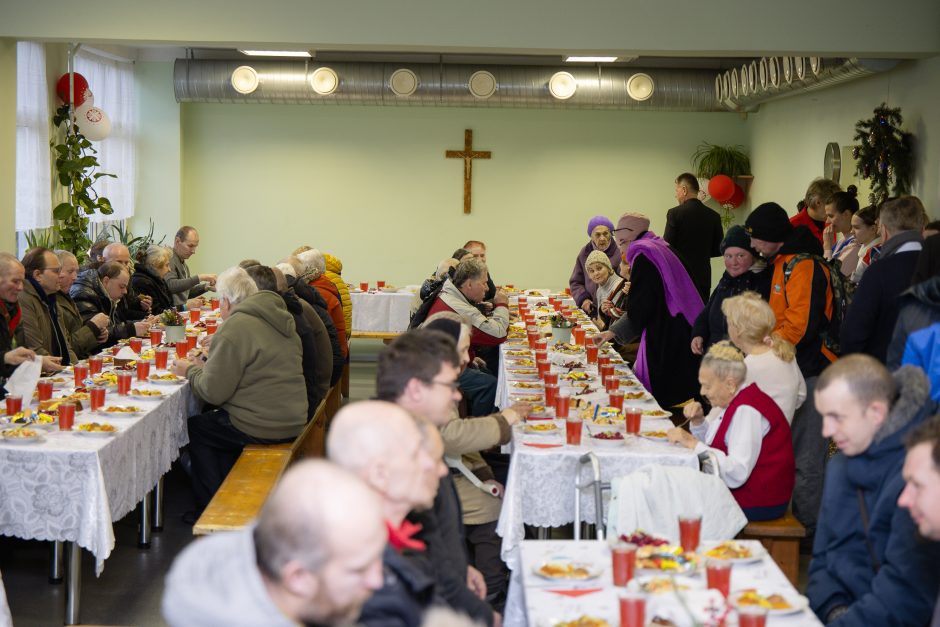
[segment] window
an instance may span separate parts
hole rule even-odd
[[[16,164],[15,224],[17,232],[50,226],[52,222],[51,177],[51,166],[49,140],[50,119],[48,104],[48,84],[46,78],[45,52],[42,44],[31,42],[17,42],[17,49]]]

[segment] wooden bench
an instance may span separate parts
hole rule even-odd
[[[805,527],[788,511],[782,518],[766,521],[749,523],[739,535],[741,539],[759,540],[793,585],[797,586],[799,574],[800,546],[800,541],[806,534]]]
[[[221,531],[237,530],[249,524],[257,515],[275,484],[290,464],[308,457],[323,457],[325,452],[325,437],[331,420],[342,404],[341,388],[339,384],[332,387],[312,418],[292,444],[256,445],[247,445],[193,528],[193,534],[198,536]]]

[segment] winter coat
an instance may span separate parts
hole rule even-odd
[[[302,355],[302,366],[307,399],[307,417],[308,421],[313,417],[321,401],[325,398],[329,388],[329,371],[324,372],[320,367],[319,361],[321,357],[319,353],[313,330],[307,321],[301,301],[293,294],[288,293],[281,296],[288,311],[294,320],[296,332],[301,341]],[[331,354],[327,353],[330,366],[332,366]]]
[[[291,276],[287,277],[290,290],[299,298],[311,306],[326,330],[332,348],[332,363],[331,386],[336,384],[341,379],[344,368],[345,362],[336,328],[327,310],[326,302],[317,290],[311,287],[302,281]]]
[[[727,321],[721,309],[724,300],[748,291],[757,292],[765,301],[769,296],[771,276],[773,272],[772,267],[759,263],[737,277],[732,277],[726,270],[697,318],[692,328],[692,337],[703,337],[705,352],[711,345],[727,338]]]
[[[68,336],[62,321],[61,315],[56,306],[55,321],[49,303],[50,296],[40,295],[35,284],[28,278],[24,283],[24,288],[17,297],[22,313],[22,320],[16,331],[17,343],[41,355],[53,355],[61,357],[63,365],[74,364],[77,358],[68,340]],[[53,294],[52,303],[56,302]],[[58,330],[53,326],[58,324]]]
[[[186,374],[194,394],[202,400],[227,411],[234,426],[248,436],[266,439],[285,439],[298,436],[307,421],[307,399],[302,364],[302,348],[293,319],[279,294],[261,290],[237,304],[229,317],[213,337],[204,367],[191,366]]]
[[[326,303],[326,308],[333,323],[336,329],[344,364],[348,351],[348,336],[346,332],[346,327],[344,314],[339,297],[339,293],[336,287],[330,279],[324,274],[309,282],[309,286],[316,289]]]
[[[451,280],[447,279],[436,300],[428,311],[428,317],[440,311],[453,311],[470,321],[473,328],[471,335],[471,347],[490,346],[495,346],[504,342],[508,334],[509,320],[508,308],[503,305],[495,307],[489,316],[484,315],[474,304],[469,302]]]
[[[666,217],[666,225],[663,237],[679,254],[689,271],[690,277],[698,290],[703,301],[707,300],[711,287],[711,258],[721,256],[720,245],[724,236],[723,227],[720,215],[696,198],[690,198],[681,204],[668,210]]]
[[[147,266],[140,264],[135,267],[135,271],[131,279],[131,284],[138,294],[151,297],[152,301],[151,312],[155,314],[159,314],[168,309],[175,307],[174,301],[165,280],[154,272]]]
[[[422,624],[423,614],[435,600],[435,585],[431,573],[430,562],[423,553],[410,551],[400,553],[387,544],[383,553],[383,586],[372,594],[361,610],[359,618],[356,624],[365,627],[417,627]]]
[[[59,291],[55,295],[60,321],[76,356],[80,359],[84,359],[97,352],[101,346],[97,339],[100,331],[96,325],[90,321],[84,322],[75,303],[69,294]]]
[[[4,363],[6,362],[1,357],[17,346],[14,338],[15,330],[22,318],[22,313],[18,303],[10,303],[0,300],[0,304],[2,316],[0,319],[0,383],[5,382],[5,379],[11,376],[16,366]],[[0,390],[3,394],[5,397],[5,390]]]
[[[891,371],[900,367],[902,358],[906,349],[909,336],[919,330],[924,329],[940,321],[940,275],[916,284],[899,296],[899,312],[887,354],[886,365]]]
[[[864,627],[896,625],[924,626],[929,622],[940,579],[938,544],[922,541],[908,510],[896,504],[905,483],[901,473],[905,457],[905,434],[936,412],[936,404],[929,398],[929,384],[924,374],[915,368],[903,368],[894,374],[900,392],[887,419],[866,451],[853,457],[837,454],[827,464],[822,503],[817,526],[806,592],[813,610],[824,622],[832,610],[843,605],[849,611],[828,625],[839,627]],[[868,535],[873,555],[869,552],[858,495],[863,497],[868,516]]]
[[[586,299],[595,300],[596,286],[587,276],[586,267],[586,259],[595,249],[593,242],[589,241],[579,252],[575,262],[573,270],[569,279],[569,286],[572,296],[579,308]],[[603,252],[609,257],[612,268],[618,268],[621,260],[621,251],[613,237],[609,245]]]
[[[818,240],[820,247],[820,251],[823,243],[823,228],[814,220],[809,215],[807,210],[805,208],[801,210],[794,216],[790,218],[790,222],[793,227],[805,226],[810,232],[813,237]],[[823,254],[819,252],[820,256]]]
[[[352,332],[352,305],[348,286],[341,275],[343,266],[342,261],[330,254],[324,254],[326,265],[326,276],[332,281],[336,288],[338,293],[338,297],[342,306],[346,332],[346,337],[349,338]]]
[[[96,314],[103,313],[109,317],[109,335],[105,346],[110,346],[116,344],[118,340],[137,336],[134,321],[126,317],[126,309],[120,306],[122,301],[114,303],[105,292],[98,277],[96,269],[90,268],[80,272],[70,289],[70,294],[84,322],[88,322]]]

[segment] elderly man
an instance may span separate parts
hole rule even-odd
[[[4,355],[0,366],[0,395],[5,396],[7,391],[2,386],[20,363],[35,357],[35,353],[31,350],[24,347],[14,347],[14,333],[21,321],[22,314],[18,302],[18,296],[24,288],[25,276],[25,269],[18,259],[10,253],[0,252],[0,302],[0,312],[4,316],[0,324],[0,354]]]
[[[152,298],[146,295],[142,296],[137,293],[129,283],[127,293],[121,300],[120,306],[124,309],[124,318],[128,320],[141,320],[151,313],[160,313],[151,311],[152,307]],[[118,262],[128,270],[129,275],[133,275],[133,266],[128,247],[120,242],[114,242],[106,246],[102,251],[102,264],[111,261]]]
[[[344,363],[348,355],[348,342],[345,318],[340,295],[337,288],[329,278],[325,275],[326,263],[324,255],[318,249],[311,249],[299,253],[296,257],[299,261],[303,269],[299,276],[310,287],[315,289],[326,303],[326,308],[335,328]]]
[[[364,606],[359,623],[365,625],[388,625],[417,626],[425,609],[435,600],[434,583],[423,543],[412,538],[415,529],[405,518],[412,509],[426,509],[432,506],[438,489],[440,477],[447,473],[441,459],[443,448],[439,434],[431,425],[423,425],[423,431],[409,413],[392,403],[380,401],[366,401],[348,405],[337,414],[331,425],[327,440],[327,455],[330,460],[354,473],[374,489],[382,500],[389,542],[384,551],[385,584]]]
[[[59,313],[60,321],[75,354],[81,360],[96,352],[107,342],[109,335],[109,317],[103,313],[96,314],[84,322],[73,299],[70,295],[70,288],[77,278],[78,264],[75,255],[68,251],[56,249],[55,254],[58,259],[60,269],[58,283],[59,290],[55,292],[56,303]]]
[[[213,337],[207,357],[176,360],[171,369],[176,375],[187,377],[196,396],[215,408],[188,418],[193,487],[199,511],[205,507],[247,444],[291,442],[303,429],[307,416],[307,403],[302,367],[302,350],[293,319],[277,293],[259,290],[246,271],[235,266],[220,274],[217,287],[220,298],[220,316],[225,322]]]
[[[927,545],[916,539],[916,527],[909,512],[896,506],[904,485],[902,474],[905,436],[936,411],[936,405],[930,397],[928,380],[920,369],[905,366],[893,374],[871,356],[856,354],[842,358],[822,372],[815,389],[815,403],[823,418],[822,436],[831,438],[840,451],[827,465],[822,504],[818,520],[806,591],[815,614],[827,625],[868,627],[875,625],[925,625],[929,622],[940,579],[937,545]]]
[[[62,323],[55,295],[59,288],[60,265],[57,256],[51,251],[43,247],[35,247],[28,251],[22,261],[26,275],[23,291],[17,296],[22,313],[22,321],[16,330],[17,342],[41,355],[49,355],[57,358],[62,365],[68,365],[77,361]]]
[[[688,265],[690,277],[698,290],[703,302],[708,300],[711,289],[711,258],[721,256],[720,245],[724,236],[721,218],[718,213],[708,207],[698,199],[699,189],[698,180],[693,174],[686,172],[679,175],[675,180],[675,196],[678,206],[669,209],[666,215],[666,225],[663,237],[682,257]]]
[[[179,307],[185,305],[189,299],[196,298],[207,291],[206,283],[210,288],[216,284],[216,274],[200,274],[192,276],[186,262],[195,252],[199,244],[199,235],[195,228],[188,226],[183,226],[177,232],[174,238],[173,249],[174,253],[171,262],[170,272],[164,277],[175,304]]]
[[[480,261],[487,266],[487,251],[485,243],[477,240],[468,240],[462,248],[472,254],[474,258]],[[496,295],[497,290],[492,278],[487,270],[487,289],[482,301],[486,302],[492,301]]]
[[[348,624],[356,618],[363,603],[383,584],[381,558],[385,540],[382,503],[372,490],[351,473],[325,461],[305,460],[291,467],[277,485],[253,525],[241,531],[220,533],[192,542],[176,559],[166,579],[162,605],[163,615],[170,627],[289,627],[302,624],[328,626]]]

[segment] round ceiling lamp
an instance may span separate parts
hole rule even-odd
[[[783,80],[786,84],[790,84],[793,80],[792,57],[782,57],[781,59]]]
[[[551,76],[548,86],[551,94],[554,98],[561,100],[566,100],[574,96],[577,90],[577,82],[574,76],[567,72],[557,72]]]
[[[810,68],[814,76],[818,76],[822,72],[823,66],[821,57],[810,57],[809,60]]]
[[[776,57],[770,57],[768,60],[768,77],[770,85],[774,88],[779,87],[779,73],[778,62]]]
[[[416,74],[412,70],[403,68],[395,71],[391,74],[389,81],[389,87],[394,94],[401,97],[406,96],[410,96],[414,94],[419,86],[420,82]]]
[[[339,85],[339,77],[334,69],[327,67],[319,67],[310,74],[309,82],[313,91],[319,95],[324,96],[332,94],[336,91]]]
[[[767,58],[761,58],[758,65],[758,74],[759,82],[761,90],[766,90],[768,87],[768,63]]]
[[[723,98],[722,89],[722,78],[720,74],[717,74],[714,81],[714,89],[716,101],[722,102]]]
[[[497,82],[495,76],[490,72],[481,70],[473,73],[470,77],[468,83],[468,89],[473,96],[479,99],[487,99],[494,95],[497,90]]]
[[[802,80],[806,77],[806,65],[804,57],[794,57],[793,59],[795,75],[797,79]]]
[[[653,94],[655,90],[655,84],[652,78],[648,74],[642,73],[635,73],[627,81],[626,86],[626,90],[629,97],[636,101],[644,101],[650,98]]]
[[[260,82],[257,72],[251,66],[239,66],[232,72],[231,79],[231,85],[238,93],[245,94],[251,94],[256,90]]]
[[[740,91],[741,95],[745,97],[749,95],[750,91],[749,87],[750,83],[748,76],[749,72],[748,66],[749,65],[745,64],[741,66],[740,73]]]

